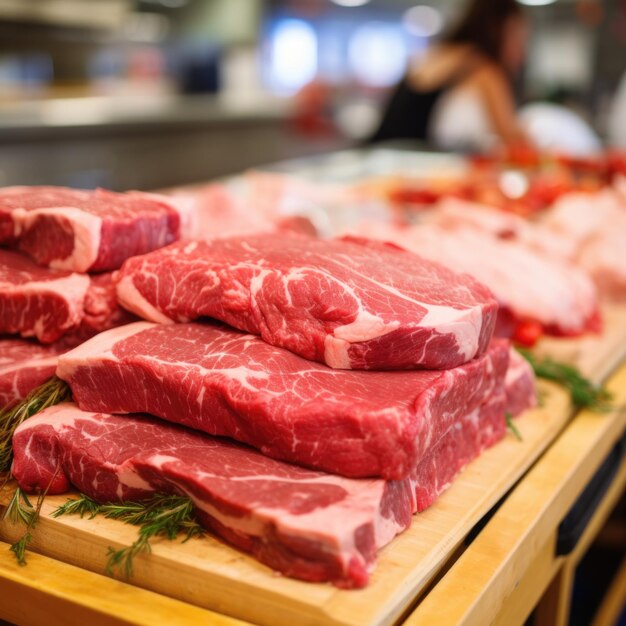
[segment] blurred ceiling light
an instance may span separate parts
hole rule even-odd
[[[523,4],[529,6],[542,6],[551,4],[557,1],[558,0],[516,0],[521,4]]]
[[[371,0],[330,0],[335,4],[340,6],[349,7],[355,7],[362,6],[368,3]]]
[[[405,70],[407,58],[407,52],[403,34],[398,27],[382,22],[368,22],[358,27],[350,39],[348,50],[348,55],[351,68],[358,79],[367,85],[375,87],[387,87],[399,81]]]
[[[289,18],[280,21],[276,26],[272,35],[270,69],[273,86],[281,93],[293,93],[315,78],[317,71],[318,46],[317,35],[312,26],[305,21],[293,18]]]
[[[424,5],[419,5],[408,9],[404,14],[402,20],[404,26],[409,33],[416,36],[425,37],[430,37],[436,35],[442,30],[443,24],[443,18],[440,12],[436,9],[432,7]]]

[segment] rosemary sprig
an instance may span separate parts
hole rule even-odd
[[[540,359],[526,349],[517,348],[520,353],[531,365],[537,377],[542,378],[558,383],[568,390],[573,404],[578,408],[588,408],[592,410],[603,411],[609,410],[612,397],[611,393],[601,386],[595,384],[583,376],[579,370],[574,366],[558,362],[548,357]]]
[[[55,518],[65,515],[78,515],[82,518],[86,516],[90,519],[93,519],[99,513],[102,505],[82,493],[78,499],[69,499],[62,505],[56,508],[50,515]]]
[[[0,412],[0,472],[9,470],[12,459],[12,437],[15,430],[23,421],[46,408],[71,399],[71,392],[68,384],[55,376],[31,392],[23,401],[11,408]]]
[[[35,510],[30,501],[26,493],[21,490],[18,486],[8,504],[3,517],[10,520],[14,524],[23,523],[27,525],[31,523]]]
[[[76,514],[91,519],[99,514],[110,519],[117,519],[126,523],[139,526],[138,537],[130,546],[119,550],[109,547],[106,573],[112,575],[116,569],[121,569],[125,577],[130,578],[133,573],[133,561],[137,555],[151,550],[150,539],[161,535],[173,541],[181,532],[185,534],[183,542],[193,537],[202,535],[204,531],[196,520],[193,503],[189,498],[175,495],[155,495],[144,501],[100,504],[83,494],[76,499],[70,499],[51,514],[56,517],[66,514]]]
[[[26,565],[26,550],[32,539],[32,532],[39,518],[42,505],[46,495],[47,490],[39,495],[35,506],[32,505],[27,495],[18,487],[17,487],[6,509],[3,517],[10,520],[13,524],[24,524],[26,528],[24,532],[18,540],[10,546],[10,550],[15,554],[18,564],[22,566]]]
[[[506,411],[505,416],[507,428],[514,436],[518,441],[524,441],[519,430],[515,424],[513,420],[512,414]]]

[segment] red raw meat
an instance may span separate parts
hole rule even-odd
[[[35,337],[43,343],[51,343],[70,333],[83,340],[103,330],[137,319],[118,305],[112,273],[106,273],[92,276],[39,267],[28,258],[16,252],[0,249],[0,334],[19,334],[24,337]]]
[[[109,272],[100,274],[90,275],[90,286],[85,296],[84,307],[84,315],[77,333],[84,340],[102,331],[118,326],[130,323],[137,320],[135,316],[118,305],[116,294],[116,288],[114,280],[114,273]]]
[[[26,397],[32,390],[45,382],[54,375],[57,365],[58,356],[75,346],[78,342],[71,342],[64,340],[48,345],[41,345],[31,340],[8,338],[0,338],[0,411],[9,408]]]
[[[465,363],[485,351],[492,334],[497,313],[497,304],[488,290],[467,275],[461,275],[395,247],[382,244],[366,246],[347,241],[323,241],[311,238],[269,234],[240,238],[221,239],[208,242],[180,242],[147,255],[129,259],[119,272],[118,299],[123,306],[143,318],[160,323],[182,322],[209,316],[262,337],[268,343],[288,349],[308,359],[319,361],[339,369],[446,369]]]
[[[316,237],[317,231],[310,219],[305,216],[296,214],[284,214],[280,212],[278,203],[273,206],[273,210],[263,206],[258,197],[251,197],[248,203],[244,201],[225,185],[215,183],[192,189],[175,191],[166,198],[178,211],[181,217],[181,239],[208,240],[218,238],[275,232],[297,233]]]
[[[505,379],[506,402],[505,409],[512,417],[516,417],[528,409],[533,408],[537,405],[537,400],[536,381],[533,369],[526,359],[521,356],[515,349],[511,348],[509,358],[509,364]]]
[[[0,249],[0,334],[19,334],[24,337],[36,337],[40,342],[50,343],[60,338],[69,331],[78,327],[84,316],[84,303],[86,294],[90,286],[90,276],[39,267],[27,258],[17,253]]]
[[[343,478],[279,462],[238,444],[141,416],[124,417],[83,412],[68,403],[49,408],[22,424],[15,432],[13,473],[21,487],[27,491],[61,493],[69,489],[71,483],[86,494],[102,502],[143,499],[154,492],[186,494],[194,501],[201,522],[227,541],[288,576],[310,581],[330,581],[339,587],[364,587],[375,562],[376,551],[409,526],[412,514],[429,506],[468,462],[504,435],[503,400],[502,393],[459,420],[410,477],[402,481]]]
[[[57,187],[8,187],[0,190],[0,243],[12,243],[31,256],[38,264],[54,268],[79,272],[112,270],[118,268],[129,257],[148,252],[177,240],[179,236],[179,213],[160,196],[137,192],[117,193],[104,190],[87,191]]]
[[[508,342],[494,341],[486,354],[465,365],[446,371],[363,372],[334,370],[269,345],[257,337],[223,327],[204,324],[159,325],[139,322],[104,332],[59,358],[57,375],[70,384],[75,401],[84,410],[118,413],[145,412],[216,435],[228,436],[258,448],[270,456],[348,476],[381,476],[392,479],[404,478],[461,416],[483,404],[490,396],[502,390],[508,361]]]
[[[500,306],[496,335],[512,337],[519,323],[538,322],[545,333],[560,336],[575,336],[600,330],[601,326],[598,298],[594,284],[586,274],[569,262],[540,253],[515,240],[502,239],[473,228],[462,228],[450,230],[431,224],[401,228],[383,224],[364,224],[356,231],[363,235],[392,242],[435,262],[445,265],[454,271],[467,273],[492,291]]]

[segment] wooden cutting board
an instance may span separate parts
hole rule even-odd
[[[469,465],[431,508],[415,517],[411,527],[380,552],[377,565],[368,587],[362,590],[339,590],[328,584],[311,584],[282,577],[251,558],[210,537],[190,541],[184,544],[165,540],[153,542],[153,553],[136,558],[133,584],[202,607],[267,626],[338,624],[356,626],[392,624],[408,611],[431,582],[462,551],[462,542],[474,526],[507,492],[554,439],[571,417],[572,411],[566,392],[554,385],[542,382],[543,406],[528,412],[516,421],[524,440],[520,442],[510,435]],[[136,529],[115,521],[98,518],[90,520],[73,517],[50,518],[49,513],[65,501],[66,497],[47,497],[42,509],[42,517],[35,530],[32,549],[47,556],[99,573],[104,571],[108,546],[119,548],[130,544],[136,536]],[[552,340],[543,342],[539,349],[558,359],[571,358],[588,374],[600,381],[609,375],[626,357],[626,307],[614,307],[606,312],[606,328],[603,336],[576,340]],[[3,520],[0,524],[0,539],[12,543],[23,530]],[[0,495],[0,509],[5,506],[13,487],[9,484]]]

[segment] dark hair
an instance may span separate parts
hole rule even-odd
[[[524,12],[516,0],[471,0],[463,17],[444,38],[444,42],[470,44],[492,60],[499,63],[501,58],[504,31],[503,26],[510,17],[524,16]]]

